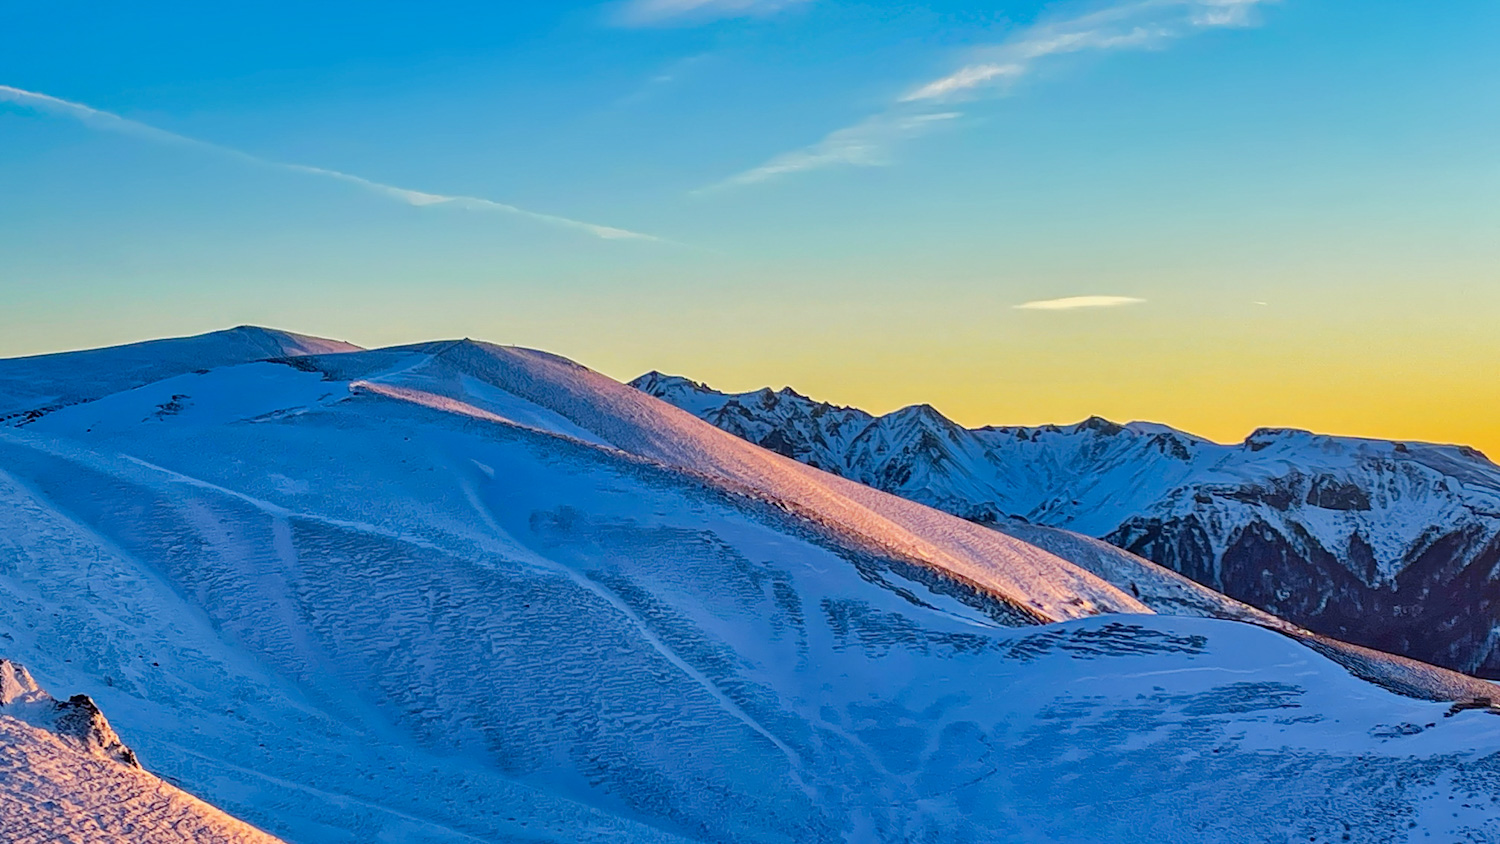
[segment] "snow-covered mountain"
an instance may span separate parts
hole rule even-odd
[[[1491,796],[1500,790],[1500,720],[1489,711],[1500,690],[1480,680],[1318,638],[1109,545],[1035,524],[1019,539],[768,452],[636,390],[547,353],[462,341],[191,366],[88,400],[26,408],[0,431],[0,648],[53,686],[77,689],[96,699],[145,766],[288,842],[635,841],[1235,842],[1249,840],[1407,841],[1414,829],[1447,841],[1500,836]],[[43,370],[101,384],[113,368],[106,349],[83,362],[51,358]],[[59,377],[48,395],[82,395]]]
[[[1249,604],[1325,634],[1487,676],[1500,676],[1500,470],[1476,450],[1461,447],[1329,437],[1291,430],[1258,430],[1240,444],[1222,445],[1156,424],[1120,425],[1096,418],[1071,426],[962,428],[923,404],[880,416],[811,400],[789,389],[728,395],[683,378],[652,372],[632,384],[751,442],[833,473],[1026,538],[1024,524],[1052,526],[1106,540]]]
[[[0,424],[15,424],[71,404],[86,401],[185,373],[270,358],[351,351],[359,349],[351,344],[252,326],[241,327],[189,337],[163,339],[101,349],[0,360]]]
[[[182,842],[197,844],[276,844],[276,840],[143,771],[90,698],[81,694],[60,702],[42,689],[22,666],[0,658],[0,802],[0,838],[12,844],[41,844],[45,842],[89,842],[93,844],[128,844]]]

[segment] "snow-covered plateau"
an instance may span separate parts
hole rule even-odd
[[[1500,688],[1463,675],[1322,638],[1099,540],[1087,525],[1031,523],[1006,533],[858,482],[765,450],[656,398],[550,354],[459,340],[372,351],[258,328],[0,363],[0,648],[13,661],[0,710],[0,831],[16,840],[260,841],[252,826],[289,842],[1083,842],[1500,841]],[[32,675],[47,687],[88,696],[88,730],[60,729]],[[177,788],[246,822],[232,821]]]
[[[1162,425],[1143,423],[1116,424],[1096,417],[1071,426],[961,428],[925,404],[880,416],[816,401],[788,389],[727,395],[684,378],[652,372],[631,383],[740,437],[824,470],[1033,541],[1035,525],[1098,537],[1227,595],[1323,634],[1484,676],[1500,675],[1500,468],[1472,448],[1315,435],[1304,431],[1263,428],[1237,444],[1219,444]]]

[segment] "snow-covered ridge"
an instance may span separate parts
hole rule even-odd
[[[106,348],[0,360],[0,424],[24,424],[27,416],[100,397],[189,372],[271,358],[356,351],[360,348],[347,343],[251,326],[240,327],[189,337],[163,339]]]
[[[762,494],[872,550],[904,556],[976,586],[1043,621],[1074,618],[1099,612],[1144,612],[1148,607],[1113,585],[1046,551],[910,502],[820,472],[746,444],[665,403],[646,398],[640,392],[556,356],[534,351],[465,341],[412,348],[432,355],[432,362],[366,380],[411,388],[404,397],[415,401],[422,389],[445,400],[460,400],[482,409],[495,399],[466,388],[463,376],[533,404],[596,439],[626,452]]]
[[[1154,423],[1117,424],[1097,417],[1069,426],[961,428],[925,405],[880,416],[814,401],[789,389],[723,395],[702,384],[653,371],[631,383],[738,436],[813,466],[1003,530],[1017,521],[1061,528],[1110,541],[1225,593],[1322,632],[1452,666],[1500,675],[1500,620],[1489,592],[1500,588],[1487,573],[1500,558],[1500,468],[1468,447],[1324,436],[1291,429],[1259,429],[1238,444],[1220,444]]]

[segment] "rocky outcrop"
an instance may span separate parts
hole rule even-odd
[[[136,754],[122,742],[92,699],[85,695],[75,695],[64,701],[58,701],[40,687],[24,667],[5,659],[0,659],[0,716],[8,715],[35,727],[47,730],[92,755],[107,758],[135,768],[140,768]]]

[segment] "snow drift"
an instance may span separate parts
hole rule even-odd
[[[14,844],[71,841],[111,844],[191,842],[195,844],[276,844],[276,840],[141,770],[132,752],[122,744],[92,701],[82,694],[59,702],[38,686],[24,667],[0,658],[0,786],[0,837]]]

